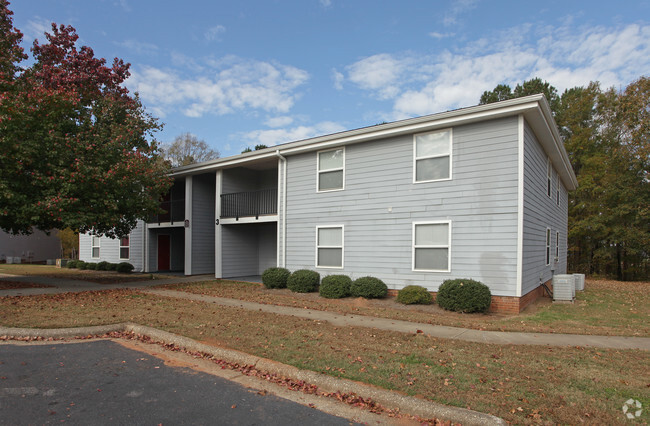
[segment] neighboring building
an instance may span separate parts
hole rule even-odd
[[[33,229],[33,233],[29,235],[12,235],[8,233],[0,231],[0,262],[13,263],[45,263],[49,260],[53,262],[57,259],[61,257],[61,244],[56,230],[51,231],[49,236],[44,232],[37,229]]]
[[[519,311],[542,292],[539,284],[550,281],[554,273],[566,273],[567,243],[567,191],[575,189],[577,182],[548,105],[543,95],[537,95],[364,128],[280,145],[258,151],[173,169],[174,185],[162,207],[168,212],[138,226],[131,234],[126,258],[142,271],[177,270],[187,274],[213,274],[219,278],[259,275],[269,266],[282,266],[292,270],[307,268],[326,274],[346,274],[353,278],[368,275],[379,277],[394,291],[415,283],[435,292],[444,280],[452,278],[474,278],[491,287],[494,310]],[[118,241],[81,235],[80,259],[118,261]]]

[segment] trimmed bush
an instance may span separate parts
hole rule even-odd
[[[109,263],[106,270],[109,271],[116,271],[118,266],[118,264],[116,263]]]
[[[117,265],[116,270],[119,273],[129,273],[134,270],[134,266],[133,265],[127,262],[122,262]]]
[[[359,278],[352,282],[350,288],[350,292],[353,297],[361,297],[369,299],[376,298],[385,298],[388,292],[388,289],[385,283],[381,280],[374,277],[368,276]]]
[[[413,285],[409,285],[398,291],[397,302],[408,305],[413,304],[432,304],[432,296],[430,292],[425,288],[421,286]]]
[[[350,295],[350,288],[352,281],[348,276],[342,275],[330,275],[323,278],[319,288],[319,293],[321,297],[332,299],[344,298]]]
[[[76,269],[78,266],[79,261],[77,260],[71,260],[67,262],[66,267],[67,268],[72,269]]]
[[[108,268],[109,262],[105,261],[102,261],[96,264],[96,270],[104,271],[108,270]]]
[[[318,290],[320,279],[320,273],[310,270],[303,269],[295,271],[290,275],[287,281],[287,288],[294,292],[303,293],[314,292]]]
[[[439,306],[448,310],[467,313],[476,312],[487,312],[491,303],[491,293],[489,288],[483,283],[470,279],[455,279],[453,280],[447,280],[442,283],[438,291],[436,299]]]
[[[83,270],[87,269],[86,268],[87,263],[83,261],[79,260],[76,265],[77,269]]]
[[[88,270],[96,270],[97,263],[86,263],[85,265],[85,269]]]
[[[282,288],[286,288],[288,279],[291,274],[289,270],[285,268],[276,267],[272,267],[265,270],[262,275],[262,281],[265,287],[271,289]]]

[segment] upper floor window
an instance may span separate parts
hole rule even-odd
[[[547,157],[547,194],[549,198],[551,197],[552,187],[552,183],[551,179],[553,167],[549,157]]]
[[[452,129],[422,134],[416,134],[414,137],[414,183],[452,179],[451,178]]]
[[[417,271],[450,272],[451,223],[450,221],[436,221],[434,222],[421,222],[413,224],[413,262],[412,269]]]
[[[556,173],[556,205],[560,206],[560,184],[559,173]]]
[[[100,237],[92,235],[91,240],[91,257],[94,258],[99,258],[100,256]]]
[[[335,225],[333,226],[321,226],[317,227],[316,260],[316,267],[343,268],[343,225]]]
[[[317,165],[318,175],[318,192],[340,190],[344,190],[344,178],[345,152],[344,148],[318,152],[317,157],[318,167]]]
[[[120,259],[129,259],[130,251],[130,238],[128,235],[127,237],[121,238],[120,241],[120,248],[119,246],[120,254]]]
[[[549,264],[550,266],[551,254],[551,229],[547,227],[546,232],[546,255],[545,259],[547,267]]]

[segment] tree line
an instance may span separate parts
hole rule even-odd
[[[567,89],[561,94],[548,82],[535,78],[517,85],[514,90],[507,85],[501,84],[481,95],[479,103],[484,104],[543,92],[548,100],[579,184],[578,189],[569,193],[568,269],[571,271],[616,278],[620,280],[644,280],[650,277],[650,78],[642,76],[623,89],[609,88],[604,90],[598,82],[592,82],[585,86]]]

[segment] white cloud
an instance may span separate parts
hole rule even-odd
[[[300,94],[294,91],[309,79],[308,73],[295,67],[280,64],[230,57],[218,61],[212,61],[209,67],[199,75],[185,76],[175,70],[146,67],[135,69],[127,82],[127,87],[139,92],[142,99],[150,108],[154,108],[167,114],[171,111],[180,111],[188,117],[200,117],[206,114],[224,115],[238,111],[260,110],[277,113],[287,113]]]
[[[31,41],[37,39],[42,43],[46,41],[44,34],[46,32],[52,32],[52,26],[51,28],[52,21],[46,19],[39,16],[37,16],[32,19],[28,20],[26,27],[22,30],[26,41]]]
[[[579,28],[567,25],[556,27],[535,27],[529,24],[524,24],[478,40],[459,50],[439,52],[430,56],[407,53],[402,55],[378,54],[347,66],[347,79],[378,98],[393,101],[392,119],[397,119],[437,112],[477,104],[482,91],[493,89],[499,83],[513,85],[537,76],[548,81],[561,92],[567,88],[586,85],[591,81],[600,81],[603,87],[624,85],[644,74],[650,69],[650,26],[636,24],[613,28],[597,27]]]
[[[451,9],[446,12],[442,22],[446,26],[450,26],[458,24],[458,17],[462,14],[471,10],[475,8],[479,0],[455,0]]]
[[[292,117],[286,116],[279,116],[277,117],[269,118],[264,124],[270,127],[276,128],[277,127],[284,127],[289,125],[293,123],[294,119]]]
[[[343,74],[335,69],[333,69],[332,72],[332,77],[334,84],[335,89],[338,90],[342,90],[343,88],[343,82],[345,78],[344,74]]]
[[[456,34],[452,33],[445,33],[435,32],[431,32],[430,31],[429,36],[436,39],[442,39],[452,37]]]
[[[248,145],[264,144],[268,146],[272,146],[284,143],[306,139],[318,136],[340,132],[346,129],[337,123],[326,121],[310,126],[297,126],[292,128],[286,129],[254,130],[237,136],[237,138],[243,140]]]
[[[221,41],[221,34],[225,33],[226,32],[226,28],[222,25],[217,25],[208,29],[204,34],[206,41]]]
[[[331,0],[319,0],[319,2],[322,6],[326,8],[331,6]]]

